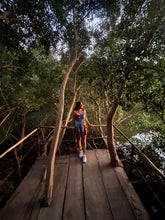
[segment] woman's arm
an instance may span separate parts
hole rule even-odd
[[[92,127],[93,125],[92,123],[91,125],[87,118],[86,111],[84,109],[85,113],[85,119],[88,126]]]
[[[76,117],[80,115],[75,109],[73,112],[73,117]]]
[[[67,125],[70,126],[75,122],[74,111],[72,114],[72,117],[69,121]]]

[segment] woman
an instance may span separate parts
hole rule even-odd
[[[80,158],[83,158],[83,162],[85,163],[87,162],[86,151],[86,143],[87,139],[88,129],[87,125],[92,126],[94,125],[90,124],[87,118],[86,114],[86,110],[84,108],[82,103],[81,102],[77,102],[73,112],[73,120],[75,121],[74,134],[74,135],[77,140],[78,145],[80,150],[79,155]],[[82,144],[83,142],[83,146],[82,148]]]

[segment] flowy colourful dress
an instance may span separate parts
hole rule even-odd
[[[85,111],[83,114],[79,115],[76,116],[76,118],[74,130],[74,137],[75,135],[78,139],[79,138],[87,134],[88,134],[88,128],[86,122]]]

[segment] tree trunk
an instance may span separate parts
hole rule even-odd
[[[48,162],[47,175],[45,187],[45,193],[44,206],[49,206],[51,202],[52,198],[53,182],[54,173],[54,169],[55,157],[59,139],[60,132],[62,124],[63,115],[64,109],[64,104],[65,92],[66,84],[68,80],[70,74],[73,68],[76,63],[77,59],[77,52],[76,55],[69,68],[66,74],[62,84],[61,87],[60,92],[59,105],[59,109],[57,115],[56,123],[52,142],[51,142],[49,155]]]
[[[118,90],[117,97],[110,110],[107,116],[107,139],[108,147],[111,159],[111,163],[113,167],[123,166],[117,154],[116,148],[116,144],[114,135],[113,120],[117,111],[119,106],[118,101],[118,100],[122,98],[124,89],[126,85],[125,83],[125,85],[121,85]]]
[[[99,102],[96,101],[97,106],[98,110],[98,124],[101,125],[102,125],[101,114],[101,110]],[[102,137],[106,147],[107,147],[107,143],[104,132],[101,126],[99,126],[99,128],[101,136]]]
[[[102,125],[101,115],[101,111],[100,107],[99,102],[96,102],[98,107],[98,121],[99,125]],[[101,126],[99,126],[100,133],[103,139],[105,138],[105,135]]]
[[[105,92],[105,105],[106,113],[108,114],[109,107],[108,98],[107,92]]]
[[[75,100],[76,102],[77,93],[79,90],[81,86],[79,86],[76,90],[77,78],[76,80],[77,76],[77,72],[83,64],[85,61],[86,60],[83,60],[78,67],[75,72],[75,76],[74,87],[74,95],[71,106],[69,111],[64,125],[62,126],[66,127],[68,123],[70,118],[73,111]],[[62,128],[60,134],[58,146],[57,150],[59,150],[60,147],[64,136],[66,131],[66,128]]]
[[[71,106],[68,113],[65,123],[63,126],[66,127],[68,123],[70,118],[73,111],[74,105],[76,100],[78,89],[79,91],[79,87],[74,94],[74,95]],[[58,151],[60,147],[64,136],[65,134],[66,128],[62,128],[61,130],[58,146]]]
[[[57,115],[56,123],[52,141],[50,146],[50,150],[49,154],[48,163],[47,174],[45,186],[45,193],[44,206],[50,206],[50,205],[52,198],[53,185],[54,169],[55,157],[58,145],[60,132],[61,130],[63,116],[64,108],[65,90],[68,79],[71,72],[73,68],[77,61],[80,57],[77,56],[78,46],[77,42],[78,40],[78,35],[76,27],[76,23],[74,14],[74,10],[73,13],[73,21],[74,25],[75,43],[75,57],[72,62],[66,74],[62,84],[61,87],[60,92],[59,103],[59,107]]]
[[[52,113],[52,111],[50,111],[47,113],[46,114],[40,123],[39,126],[40,127],[44,126],[46,122]],[[45,128],[40,128],[40,131],[42,136],[43,142],[44,140],[45,132]]]
[[[100,101],[96,101],[93,97],[90,97],[97,107],[98,111],[98,125],[102,125],[101,114]],[[102,138],[104,139],[105,137],[105,135],[101,126],[99,126],[99,130]]]

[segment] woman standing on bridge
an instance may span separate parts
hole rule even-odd
[[[83,158],[83,162],[86,163],[87,159],[86,154],[86,145],[88,130],[88,126],[92,126],[94,125],[90,124],[87,118],[86,114],[86,110],[85,110],[83,105],[80,101],[78,102],[77,102],[73,112],[73,121],[75,121],[74,134],[75,137],[79,147],[80,152],[79,153],[79,157],[82,158]],[[82,144],[83,142],[83,146]]]

